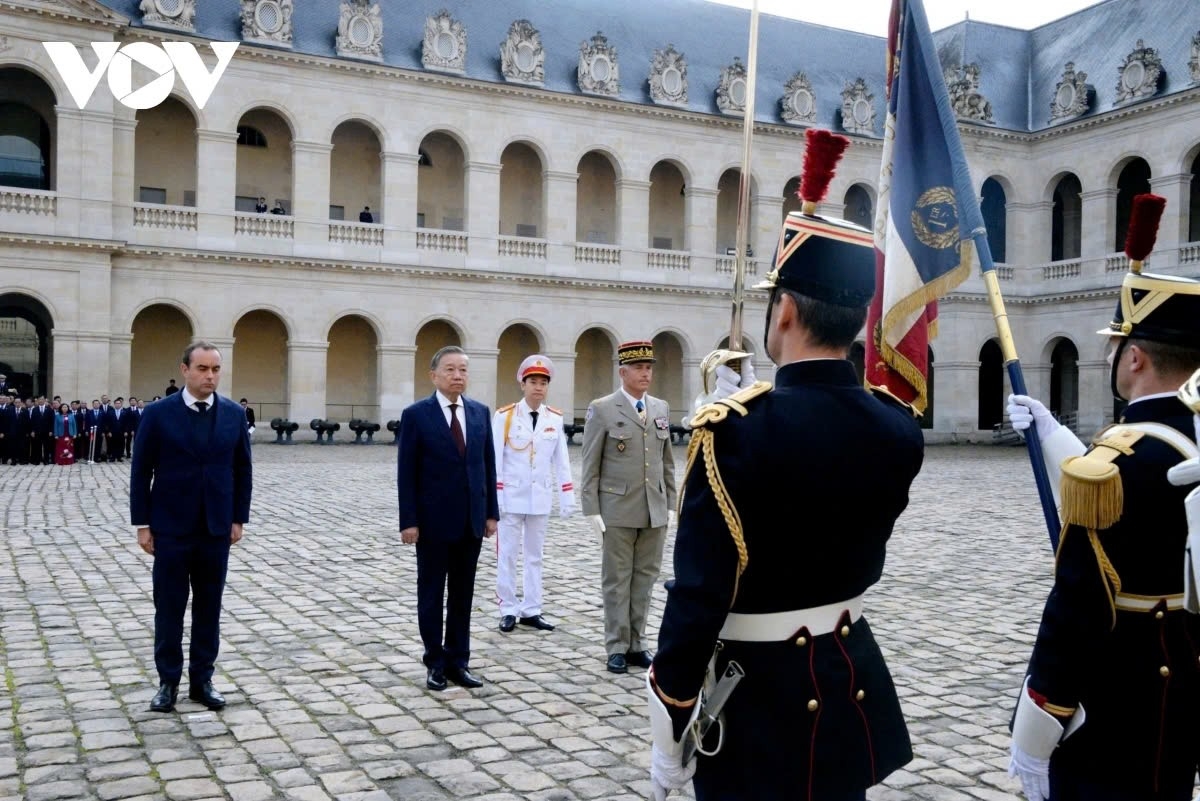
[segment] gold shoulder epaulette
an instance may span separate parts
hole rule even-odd
[[[495,413],[506,413],[512,409],[518,404],[515,403],[511,403],[497,409]]]
[[[1134,446],[1146,433],[1134,428],[1116,427],[1101,432],[1101,437],[1086,454],[1064,460],[1061,466],[1062,475],[1060,487],[1062,520],[1065,525],[1076,525],[1093,530],[1108,529],[1120,519],[1123,506],[1123,488],[1119,468],[1113,463],[1120,455],[1132,455]]]
[[[746,416],[749,412],[746,404],[771,390],[773,384],[765,381],[756,381],[755,383],[731,395],[700,407],[688,424],[690,428],[695,429],[703,426],[720,422],[726,418],[731,410],[735,412],[740,416]]]
[[[910,412],[914,418],[921,418],[923,414],[910,404],[904,401],[893,393],[888,387],[880,385],[868,384],[870,391],[876,396],[901,406]]]
[[[552,413],[557,415],[562,416],[562,411],[554,407],[547,405],[547,409]]]

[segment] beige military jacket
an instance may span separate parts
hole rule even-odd
[[[670,432],[670,411],[667,401],[646,395],[646,423],[642,425],[637,412],[623,392],[619,390],[613,394],[594,400],[588,409],[583,438],[581,493],[581,507],[584,515],[600,514],[607,526],[638,528],[659,527],[668,525],[668,512],[676,507],[677,495]]]

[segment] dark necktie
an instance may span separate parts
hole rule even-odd
[[[453,403],[449,405],[451,415],[450,430],[460,457],[465,456],[466,449],[464,436],[462,428],[457,416],[456,411],[458,404]]]
[[[531,411],[530,414],[532,423],[531,426],[536,435],[537,418],[538,420],[539,412],[537,411]]]
[[[203,401],[197,401],[195,404],[198,412],[202,415],[206,413],[208,407],[208,403]]]

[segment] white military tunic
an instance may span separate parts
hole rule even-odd
[[[493,435],[496,452],[497,494],[501,514],[497,546],[497,591],[500,602],[500,616],[532,617],[541,614],[542,592],[542,558],[546,528],[554,496],[558,496],[560,515],[565,517],[575,511],[576,505],[562,413],[542,403],[535,427],[529,406],[523,401],[498,409],[493,418]],[[516,593],[516,568],[523,542],[525,555],[523,598],[518,600]]]

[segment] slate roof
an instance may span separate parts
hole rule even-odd
[[[688,110],[719,115],[715,94],[722,70],[737,57],[746,62],[750,11],[704,0],[534,0],[379,0],[384,25],[383,63],[420,71],[424,19],[445,8],[467,28],[467,78],[503,83],[498,49],[513,21],[527,18],[540,33],[545,54],[545,90],[575,94],[579,46],[600,31],[617,50],[621,88],[619,100],[652,105],[647,80],[654,51],[672,44],[687,57]],[[980,91],[992,104],[995,128],[1031,132],[1048,128],[1052,95],[1068,60],[1086,73],[1097,94],[1090,115],[1114,108],[1119,68],[1139,38],[1159,52],[1167,76],[1159,96],[1192,87],[1188,66],[1192,38],[1200,33],[1200,3],[1195,0],[1106,0],[1029,32],[968,20],[933,33],[944,68],[975,62],[981,66]],[[786,81],[802,70],[812,83],[818,110],[816,126],[840,129],[841,90],[860,76],[874,96],[876,135],[881,135],[884,116],[884,38],[763,14],[759,17],[756,117],[761,122],[782,123],[780,101]],[[292,51],[334,58],[340,0],[294,0]],[[198,0],[196,34],[214,40],[241,40],[239,0]],[[140,26],[139,0],[97,0]]]

